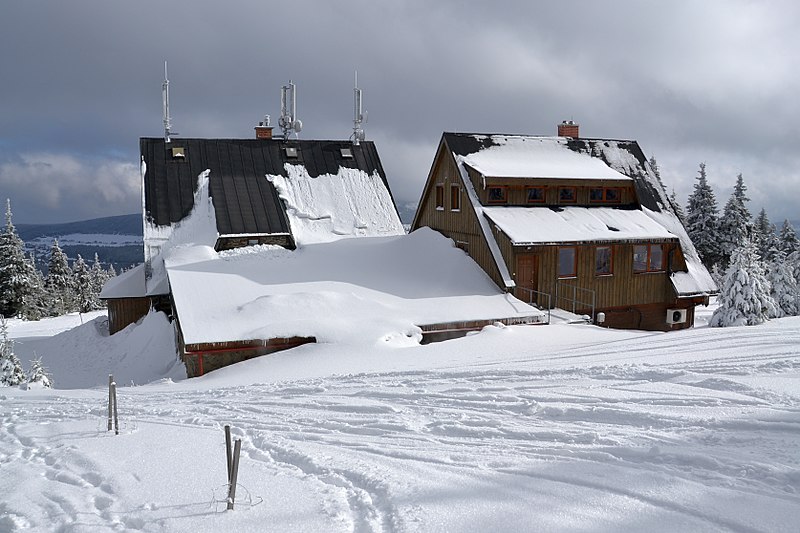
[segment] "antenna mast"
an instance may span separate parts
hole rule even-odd
[[[297,135],[302,129],[302,122],[296,118],[296,85],[289,79],[289,84],[282,87],[281,94],[281,116],[279,120],[279,125],[283,133],[284,140],[288,140],[289,135],[293,132]]]
[[[164,63],[164,81],[162,84],[162,96],[163,112],[164,138],[166,143],[170,143],[171,120],[169,112],[169,84],[167,72],[167,60]]]
[[[364,116],[362,112],[362,91],[358,87],[358,82],[357,71],[355,71],[354,94],[354,121],[353,134],[352,136],[354,145],[359,145],[365,138],[365,132],[362,127],[362,124],[364,120]]]

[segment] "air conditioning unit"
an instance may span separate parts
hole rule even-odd
[[[681,324],[686,323],[687,319],[687,309],[667,309],[666,316],[666,322],[671,325],[676,324]]]

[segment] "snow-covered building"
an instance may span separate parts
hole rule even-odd
[[[543,314],[496,287],[480,268],[444,237],[430,231],[406,236],[374,143],[273,138],[257,128],[257,139],[141,139],[145,264],[106,284],[102,296],[108,301],[110,329],[112,333],[141,318],[151,306],[168,312],[175,320],[180,353],[190,378],[231,363],[311,342],[342,342],[358,337],[389,342],[420,342],[424,337],[443,336],[480,328],[497,321],[509,324],[539,322]]]
[[[466,251],[489,275],[500,288],[513,293],[521,300],[544,307],[559,307],[590,315],[597,322],[609,327],[667,330],[689,327],[693,322],[695,305],[706,303],[716,287],[670,204],[667,196],[636,141],[580,138],[577,123],[563,122],[556,136],[443,133],[411,229],[427,226],[440,232]]]

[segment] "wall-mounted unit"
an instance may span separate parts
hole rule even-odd
[[[686,323],[687,319],[687,309],[667,309],[666,316],[666,322],[671,325],[676,324],[681,324]]]

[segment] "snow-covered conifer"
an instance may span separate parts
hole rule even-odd
[[[16,386],[23,382],[25,377],[22,367],[19,360],[14,353],[13,344],[13,340],[9,339],[7,320],[0,314],[0,386]]]
[[[659,183],[663,189],[664,185],[660,173],[660,169],[655,157],[656,156],[651,156],[648,162],[653,172]]]
[[[685,228],[687,223],[686,219],[686,215],[680,203],[677,199],[676,193],[673,187],[669,200],[676,215],[680,221]]]
[[[785,218],[779,237],[780,245],[780,249],[787,254],[787,256],[796,251],[800,251],[800,241],[798,241],[797,233],[789,220]]]
[[[40,358],[36,358],[31,361],[31,366],[26,380],[29,388],[31,387],[52,388],[53,383],[51,377],[43,366]]]
[[[720,306],[713,314],[710,321],[710,325],[720,327],[760,324],[777,314],[776,304],[770,295],[770,285],[767,279],[755,246],[749,239],[745,239],[741,246],[735,249],[724,277],[718,301]]]
[[[90,273],[90,278],[92,286],[92,290],[94,295],[94,309],[101,309],[104,307],[103,303],[99,298],[100,294],[105,283],[108,279],[108,272],[102,268],[97,252],[95,254]]]
[[[35,280],[35,269],[30,265],[25,256],[23,241],[19,237],[13,224],[10,200],[7,200],[6,213],[6,226],[0,237],[0,314],[11,317],[19,314]]]
[[[86,313],[97,308],[96,295],[90,272],[80,254],[79,253],[77,258],[73,265],[73,277],[77,310],[82,313]]]
[[[764,261],[771,261],[775,259],[773,255],[778,248],[778,243],[775,226],[771,224],[767,216],[766,210],[763,207],[754,221],[753,230],[753,237],[758,249],[759,254]]]
[[[48,274],[45,285],[49,300],[49,314],[53,316],[63,315],[75,309],[75,288],[72,271],[69,266],[67,257],[59,245],[57,239],[54,239],[48,264]]]
[[[705,163],[701,163],[698,177],[693,192],[689,198],[686,216],[686,230],[703,262],[709,268],[721,260],[720,238],[718,226],[718,209],[715,195],[707,180]]]
[[[31,283],[24,299],[20,314],[27,320],[38,320],[45,316],[47,306],[45,289],[44,288],[44,279],[42,273],[35,267],[35,256],[31,253],[28,258],[29,267],[32,271],[31,279]]]
[[[750,200],[746,195],[746,189],[741,172],[737,177],[737,181],[732,194],[725,206],[719,224],[720,241],[723,265],[727,265],[733,251],[751,232],[752,225],[751,220],[751,215],[745,204]]]
[[[795,277],[793,265],[787,259],[786,254],[782,251],[777,251],[775,259],[771,264],[768,273],[768,279],[772,288],[770,294],[776,304],[777,311],[775,316],[795,316],[800,315],[800,288]]]

